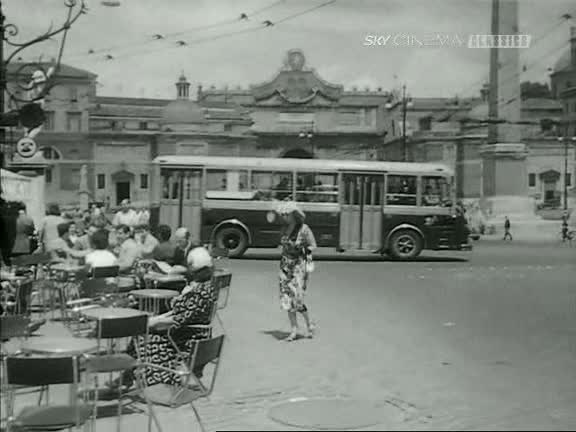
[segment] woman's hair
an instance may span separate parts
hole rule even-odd
[[[23,202],[19,202],[21,203],[18,203],[18,209],[19,211],[23,211],[26,212],[27,208],[25,204]]]
[[[91,243],[94,249],[99,250],[104,250],[108,249],[109,245],[109,239],[108,232],[104,230],[97,230],[91,237]]]
[[[52,203],[48,205],[47,214],[47,215],[60,216],[61,214],[60,209],[58,204]]]
[[[290,214],[293,216],[296,223],[296,225],[300,226],[304,224],[305,218],[304,214],[302,212],[295,210],[293,210]]]
[[[157,234],[160,241],[164,242],[168,242],[171,238],[172,234],[171,228],[167,225],[160,225],[157,230]]]
[[[59,237],[63,237],[65,235],[69,232],[69,229],[72,224],[70,223],[62,223],[57,226],[57,229]]]

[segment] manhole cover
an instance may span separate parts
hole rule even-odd
[[[269,416],[272,420],[285,425],[306,429],[329,430],[349,430],[366,428],[380,424],[389,420],[389,414],[399,415],[385,402],[339,399],[299,399],[280,404],[270,409]]]

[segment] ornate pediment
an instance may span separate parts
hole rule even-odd
[[[134,174],[124,169],[122,169],[112,174],[112,180],[114,183],[119,182],[130,182],[134,180]]]
[[[539,177],[540,177],[541,181],[545,183],[551,183],[559,181],[561,175],[559,171],[553,170],[547,170],[547,171],[540,173]]]
[[[305,68],[305,58],[301,50],[291,50],[287,54],[284,66],[272,81],[252,87],[252,93],[257,103],[269,100],[274,97],[278,97],[280,102],[287,104],[307,104],[314,100],[320,96],[322,99],[334,102],[340,98],[343,90],[342,86],[340,86],[328,83],[318,77],[314,70]]]

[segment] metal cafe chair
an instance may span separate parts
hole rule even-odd
[[[92,407],[79,401],[74,390],[70,395],[70,401],[66,404],[50,404],[50,398],[49,385],[71,384],[75,390],[78,386],[80,375],[80,365],[77,357],[30,357],[10,356],[5,359],[6,383],[11,387],[8,396],[7,410],[8,418],[6,431],[10,432],[14,430],[23,431],[35,431],[46,430],[55,431],[76,428],[80,431],[80,427],[86,424],[92,412]],[[48,387],[46,405],[24,407],[17,415],[14,415],[15,401],[17,391],[15,386],[38,387]]]
[[[148,368],[162,370],[180,376],[180,381],[178,385],[161,384],[145,387],[144,396],[153,404],[174,408],[189,404],[193,410],[202,432],[206,431],[200,415],[194,403],[199,399],[211,397],[217,377],[221,361],[225,336],[221,335],[209,339],[194,341],[191,349],[187,369],[173,370],[159,365],[147,363],[140,364],[137,370],[138,374],[142,373],[142,368]],[[204,383],[201,377],[197,376],[194,371],[203,369],[207,364],[213,364],[214,368],[208,383]]]
[[[96,333],[98,346],[96,355],[86,356],[85,366],[87,374],[94,378],[94,387],[88,391],[94,395],[93,406],[93,411],[91,419],[94,430],[97,417],[99,387],[98,374],[108,373],[112,379],[112,373],[121,373],[132,369],[142,362],[140,351],[145,349],[148,338],[148,316],[135,311],[136,315],[111,318],[104,318],[97,321]],[[129,338],[135,342],[137,357],[133,357],[119,349],[121,340]],[[128,396],[122,394],[120,386],[116,396],[118,401],[117,424],[117,431],[120,432],[123,412],[123,400]],[[161,427],[151,403],[147,402],[149,422],[148,428],[150,432],[152,420],[156,425],[161,432]],[[136,376],[136,392],[142,394],[144,390],[143,383]]]
[[[73,320],[78,323],[81,317],[81,313],[86,310],[97,307],[106,306],[106,303],[112,303],[118,296],[118,282],[119,266],[113,266],[109,267],[96,267],[91,269],[87,274],[87,278],[82,281],[79,291],[80,295],[78,299],[67,301],[66,308],[71,311]]]
[[[218,313],[218,311],[226,308],[228,303],[230,292],[231,281],[232,275],[229,271],[225,270],[216,270],[213,277],[213,281],[214,287],[217,293],[217,306],[215,312],[215,316],[219,323],[222,328],[224,328],[223,322]]]

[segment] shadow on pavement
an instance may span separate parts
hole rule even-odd
[[[266,331],[261,331],[261,333],[272,337],[279,341],[282,341],[287,338],[290,334],[289,332],[277,330],[270,330]],[[304,339],[305,338],[301,335],[296,336],[296,340]]]
[[[420,256],[415,259],[407,261],[400,261],[387,257],[383,257],[376,255],[369,256],[333,255],[314,255],[314,261],[335,262],[390,262],[405,263],[407,264],[415,262],[446,263],[462,263],[469,262],[469,259],[457,257],[435,256]],[[263,254],[248,254],[235,260],[246,261],[275,261],[280,259],[279,255],[275,254]]]

